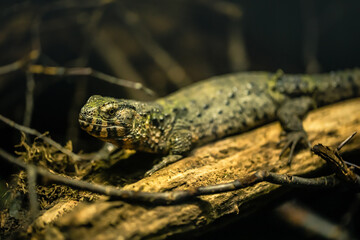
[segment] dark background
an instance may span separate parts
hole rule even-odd
[[[161,96],[194,82],[216,75],[240,71],[275,71],[282,68],[286,73],[317,73],[356,67],[360,66],[360,1],[349,1],[289,1],[285,0],[265,1],[189,1],[142,0],[134,1],[44,1],[0,1],[0,66],[6,65],[23,58],[33,49],[41,49],[40,55],[33,63],[48,66],[75,67],[88,67],[120,78],[141,82]],[[150,100],[156,98],[141,91],[111,84],[89,76],[73,76],[34,74],[35,84],[30,126],[41,132],[49,131],[54,140],[63,144],[72,139],[74,150],[95,151],[101,147],[101,143],[80,130],[77,121],[77,114],[89,96],[96,94],[143,100]],[[283,235],[301,239],[317,239],[316,236],[292,228],[285,224],[268,209],[262,215],[253,217],[244,223],[236,223],[202,238],[221,236],[228,238],[254,238]],[[19,70],[0,75],[0,114],[22,124],[25,110],[27,82],[26,66]],[[297,195],[298,201],[336,223],[340,222],[357,197],[352,193],[326,192],[304,192]],[[0,147],[12,153],[20,138],[19,132],[0,122]],[[3,185],[17,169],[1,160],[0,180]],[[359,219],[357,210],[351,210],[355,212],[351,224],[356,226]],[[248,227],[254,225],[262,230],[252,234]],[[359,230],[349,227],[357,235]]]

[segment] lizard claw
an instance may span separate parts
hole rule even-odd
[[[148,177],[152,175],[152,174],[168,165],[175,162],[179,160],[184,156],[180,155],[167,155],[169,156],[163,157],[163,158],[158,164],[154,165],[152,169],[148,170],[144,175],[144,177]]]
[[[285,137],[285,138],[280,141],[279,143],[285,143],[285,144],[282,149],[280,155],[279,153],[279,158],[281,158],[287,149],[290,148],[290,150],[288,160],[288,165],[290,165],[292,161],[294,154],[295,149],[299,142],[303,143],[306,146],[310,148],[311,148],[311,144],[308,139],[306,132],[303,130],[299,130],[301,131],[296,131],[288,132]]]

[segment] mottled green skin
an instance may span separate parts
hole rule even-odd
[[[165,97],[152,102],[142,102],[97,96],[92,96],[81,110],[79,120],[82,128],[94,136],[104,141],[112,142],[120,147],[167,155],[183,155],[195,146],[201,145],[228,135],[239,133],[271,121],[280,120],[283,128],[287,133],[303,131],[301,119],[306,112],[313,107],[336,102],[343,99],[360,96],[360,70],[356,69],[325,74],[309,75],[288,75],[281,72],[273,73],[260,72],[232,74],[216,77],[196,83]]]

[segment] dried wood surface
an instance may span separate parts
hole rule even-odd
[[[53,239],[162,239],[172,235],[200,229],[207,226],[216,220],[232,217],[243,217],[259,209],[281,195],[283,187],[267,183],[261,183],[254,186],[232,192],[213,195],[204,196],[187,203],[167,206],[157,206],[127,203],[122,201],[106,201],[108,197],[102,197],[93,203],[60,202],[36,220],[31,228],[35,238],[51,237]],[[123,187],[127,189],[146,191],[163,191],[178,190],[218,183],[228,182],[244,176],[257,170],[265,170],[296,175],[311,174],[320,168],[324,166],[324,161],[313,155],[307,150],[300,151],[294,159],[291,167],[286,166],[287,158],[278,159],[279,150],[277,143],[281,129],[278,123],[273,123],[242,134],[227,138],[194,150],[190,156],[157,172],[149,177]],[[312,144],[320,143],[330,146],[337,144],[355,131],[360,131],[360,99],[354,99],[315,110],[308,115],[303,123]],[[345,147],[341,152],[353,150],[360,147],[360,138],[357,137]]]

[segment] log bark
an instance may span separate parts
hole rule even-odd
[[[264,205],[268,204],[285,192],[286,188],[278,185],[267,183],[260,183],[254,186],[231,192],[200,197],[192,201],[181,204],[166,206],[158,206],[143,204],[134,204],[121,201],[108,201],[108,197],[102,197],[93,203],[81,203],[69,202],[59,203],[36,220],[31,229],[33,236],[58,239],[162,239],[174,235],[208,227],[216,220],[227,219],[231,217],[240,218],[260,209]],[[317,170],[325,166],[325,162],[307,150],[300,151],[295,157],[291,166],[287,166],[287,158],[279,159],[280,149],[277,144],[281,130],[279,123],[275,122],[240,135],[230,137],[194,150],[190,156],[157,172],[150,177],[142,179],[135,183],[126,185],[124,189],[158,192],[159,191],[183,190],[194,187],[227,182],[237,179],[259,170],[266,170],[284,174],[313,176]],[[336,145],[356,130],[360,131],[360,98],[358,98],[318,109],[310,113],[303,122],[312,144],[320,143],[330,146]],[[360,147],[360,137],[356,137],[353,141],[343,148],[342,152],[350,151]],[[52,216],[50,221],[47,216]]]

